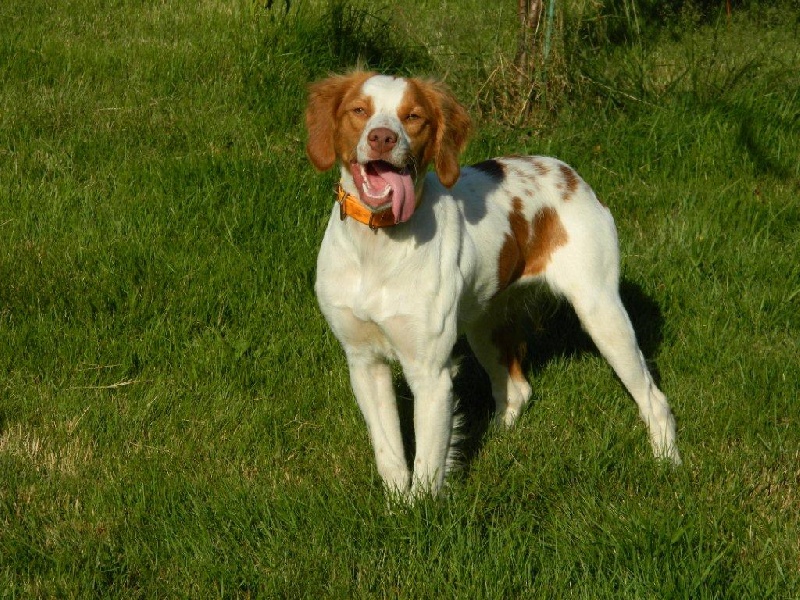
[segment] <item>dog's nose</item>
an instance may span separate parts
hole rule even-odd
[[[371,130],[368,135],[368,140],[370,148],[379,154],[391,151],[397,142],[398,138],[397,134],[390,129],[381,127]]]

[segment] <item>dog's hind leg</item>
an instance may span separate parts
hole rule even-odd
[[[637,343],[632,325],[619,295],[616,271],[612,269],[603,273],[596,269],[583,273],[582,277],[559,277],[558,287],[574,307],[584,329],[590,336],[601,354],[605,357],[637,404],[640,415],[647,427],[652,448],[655,456],[680,464],[681,460],[676,443],[676,425],[666,397],[655,384]]]
[[[675,421],[665,396],[655,384],[636,341],[634,331],[617,291],[605,289],[594,295],[580,295],[570,299],[584,328],[592,338],[600,352],[608,361],[637,404],[641,417],[647,426],[654,455],[679,464],[681,460],[676,444],[676,430]]]
[[[600,353],[605,357],[637,404],[641,418],[647,426],[651,445],[655,456],[679,464],[681,460],[676,444],[676,430],[675,421],[666,398],[655,384],[637,343],[633,327],[619,295],[619,252],[615,226],[609,212],[596,202],[574,202],[562,208],[570,242],[553,254],[545,272],[545,279],[552,289],[571,303],[583,327],[593,340]]]
[[[509,428],[514,424],[531,395],[532,390],[524,375],[522,364],[525,358],[526,348],[523,337],[514,321],[506,322],[492,316],[494,312],[490,311],[485,317],[470,326],[466,333],[468,341],[476,357],[490,378],[495,406],[495,421]]]

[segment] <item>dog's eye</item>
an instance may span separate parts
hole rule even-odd
[[[421,119],[421,117],[419,114],[415,113],[411,112],[413,113],[409,113],[406,117],[406,121],[415,121]]]
[[[365,116],[366,114],[366,110],[362,107],[359,106],[352,109],[353,114],[360,116]]]

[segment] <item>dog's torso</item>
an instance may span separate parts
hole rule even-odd
[[[460,180],[448,191],[432,173],[427,176],[422,198],[412,220],[390,228],[373,230],[349,218],[342,220],[338,207],[334,207],[319,254],[316,289],[321,307],[342,344],[396,359],[396,345],[419,354],[434,336],[445,336],[449,341],[523,285],[548,281],[548,266],[578,242],[575,229],[590,227],[603,238],[614,238],[613,221],[608,210],[598,202],[590,188],[564,163],[548,157],[506,157],[463,168]],[[549,231],[535,231],[536,215],[548,209],[560,226],[561,238]],[[605,263],[615,277],[617,254],[603,249],[609,246],[596,243],[594,259]],[[550,277],[551,291],[558,293],[558,277]],[[527,240],[518,239],[525,235],[514,228],[527,227]],[[510,246],[519,254],[504,256]],[[524,244],[532,255],[521,256]]]

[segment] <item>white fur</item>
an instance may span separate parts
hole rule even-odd
[[[462,167],[460,180],[449,190],[431,173],[416,185],[422,200],[409,222],[376,231],[352,219],[341,220],[338,206],[333,209],[318,256],[316,291],[322,312],[346,352],[353,391],[367,424],[379,472],[389,491],[403,495],[436,494],[443,485],[453,429],[452,350],[458,336],[465,333],[476,355],[490,377],[500,423],[512,426],[531,394],[530,384],[512,375],[493,342],[493,332],[506,317],[509,298],[533,284],[545,285],[573,305],[583,325],[635,400],[648,430],[655,455],[679,463],[674,420],[664,395],[653,383],[618,293],[619,263],[616,232],[612,217],[582,180],[566,199],[562,163],[549,157],[496,159],[506,171],[502,181],[478,168]],[[554,208],[569,239],[553,251],[543,272],[521,278],[504,291],[498,288],[498,260],[506,235],[512,232],[509,219],[514,198],[524,198],[523,211],[529,223],[544,206]],[[378,108],[365,128],[357,150],[360,154],[366,133],[375,126],[392,128],[402,140],[405,133],[394,112],[404,91],[403,79],[373,77],[362,87]],[[399,361],[414,397],[414,427],[417,447],[412,470],[406,463],[389,361]],[[341,181],[349,193],[357,194],[348,170],[343,167]],[[531,164],[538,160],[538,172]]]

